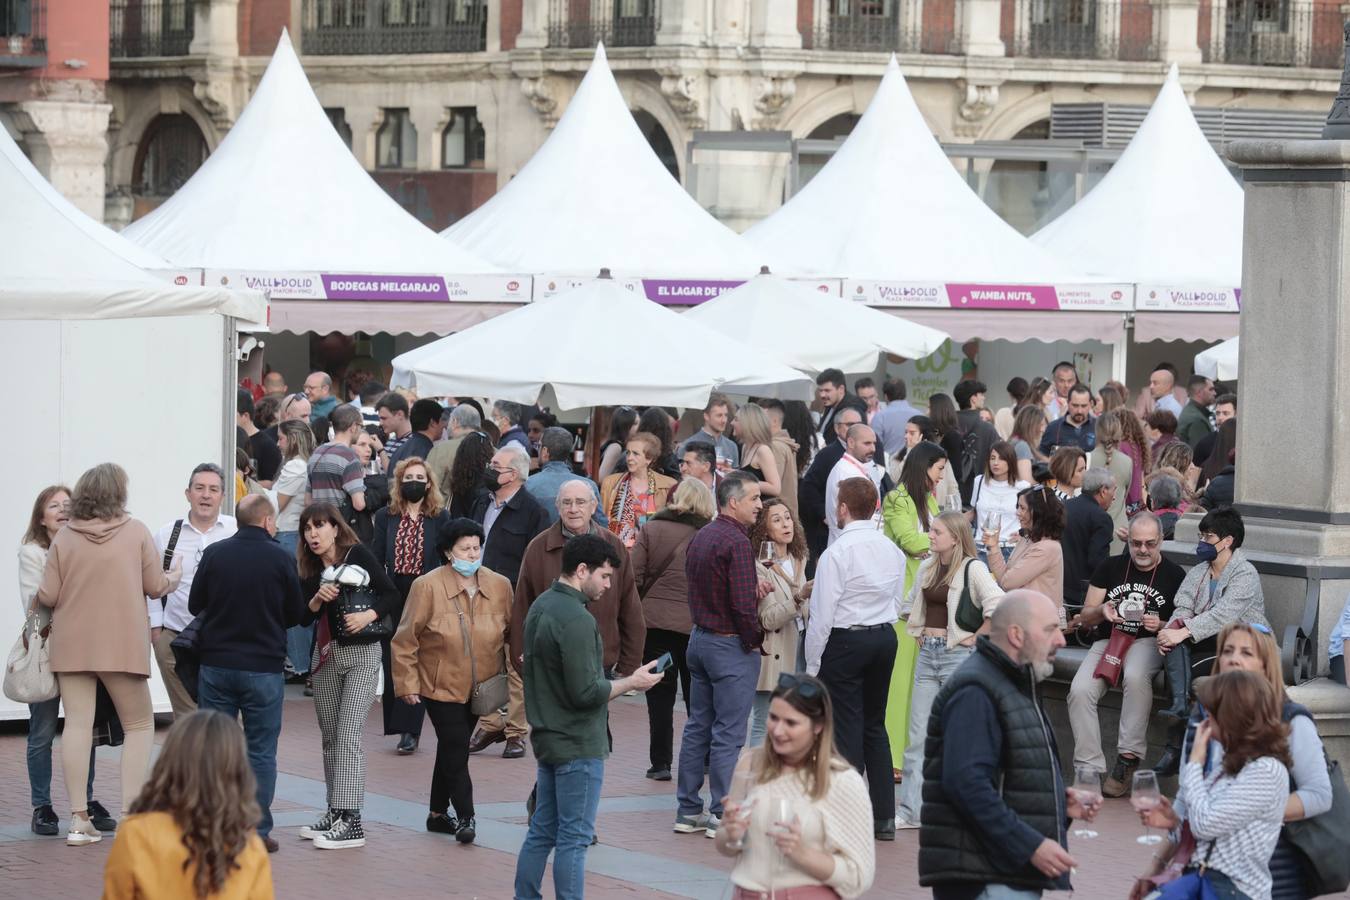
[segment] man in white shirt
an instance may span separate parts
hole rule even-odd
[[[875,486],[869,478],[853,477],[839,483],[837,504],[833,512],[841,526],[839,537],[821,556],[815,574],[805,646],[807,672],[818,676],[828,689],[833,703],[835,741],[842,755],[866,777],[873,808],[874,834],[878,840],[894,840],[895,795],[890,744],[885,719],[890,681],[897,650],[896,623],[904,593],[905,558],[899,549],[871,521],[879,497]]]
[[[162,555],[176,555],[181,559],[183,576],[177,588],[164,598],[146,598],[154,654],[168,693],[175,717],[195,711],[196,705],[177,677],[171,643],[193,618],[187,607],[194,574],[206,548],[237,533],[235,517],[219,513],[226,491],[225,477],[221,468],[213,463],[202,463],[193,469],[185,496],[189,504],[188,517],[165,524],[156,534],[156,545]]]
[[[849,426],[845,436],[845,452],[830,472],[826,482],[825,501],[826,520],[829,528],[829,545],[839,537],[842,526],[837,517],[839,484],[843,481],[857,476],[870,478],[880,497],[880,483],[885,471],[874,462],[876,438],[873,428],[863,424]]]

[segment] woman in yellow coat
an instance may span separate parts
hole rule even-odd
[[[947,453],[937,444],[925,441],[914,446],[907,454],[902,467],[899,486],[888,494],[883,502],[882,513],[885,533],[903,552],[906,558],[905,591],[909,591],[921,561],[929,552],[929,525],[941,512],[934,490],[942,482],[947,464]],[[918,646],[916,640],[907,633],[907,621],[896,623],[898,644],[886,711],[886,723],[894,762],[901,761],[907,742],[910,704]]]

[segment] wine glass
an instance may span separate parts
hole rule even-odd
[[[1136,811],[1143,813],[1153,810],[1161,804],[1161,796],[1155,772],[1151,770],[1139,770],[1134,773],[1132,782],[1131,805]],[[1152,834],[1151,826],[1145,825],[1145,834],[1136,838],[1137,843],[1145,845],[1155,845],[1162,842],[1162,836]]]
[[[983,529],[985,541],[987,542],[991,535],[996,542],[1001,533],[1001,524],[1002,518],[999,512],[995,511],[987,513],[984,518]]]
[[[770,540],[766,539],[762,543],[759,554],[759,562],[766,567],[771,566],[775,560],[775,550],[774,543]]]
[[[950,511],[960,513],[962,510],[962,501],[959,494],[952,494],[947,497],[947,509]]]
[[[735,805],[734,821],[743,826],[748,825],[752,812],[754,801],[751,793],[754,783],[754,775],[750,770],[734,771],[727,800]],[[727,846],[732,849],[739,850],[743,848],[745,837],[744,833],[740,839],[727,842]]]
[[[1075,782],[1070,789],[1081,806],[1088,808],[1094,807],[1102,802],[1102,797],[1099,773],[1091,767],[1075,766]],[[1087,822],[1077,826],[1072,833],[1076,837],[1091,839],[1098,837],[1098,832],[1090,828]]]

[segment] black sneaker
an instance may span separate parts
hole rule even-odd
[[[339,817],[339,811],[329,808],[314,824],[302,827],[299,832],[299,836],[303,839],[315,839],[321,834],[330,830],[336,823]]]
[[[418,745],[418,738],[412,734],[404,733],[401,736],[396,748],[398,755],[410,755],[416,752]]]
[[[95,800],[90,800],[87,809],[92,824],[101,832],[115,832],[117,825],[117,820],[113,818],[102,804]]]
[[[476,837],[476,822],[474,817],[469,817],[460,824],[458,830],[455,835],[456,840],[463,844],[468,844],[473,842]]]
[[[430,832],[454,835],[459,831],[460,826],[457,820],[445,813],[430,812],[426,820],[426,830]]]
[[[59,832],[59,820],[51,805],[44,805],[33,809],[31,829],[33,833],[44,836],[56,836]]]
[[[341,811],[340,817],[331,829],[314,837],[314,844],[317,848],[334,850],[364,847],[366,843],[359,810]]]
[[[672,780],[672,774],[669,766],[653,766],[646,771],[645,778],[657,781],[668,782]]]

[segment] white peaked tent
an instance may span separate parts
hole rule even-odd
[[[1234,337],[1207,349],[1194,357],[1194,372],[1216,380],[1231,381],[1239,379],[1239,338]]]
[[[944,332],[901,319],[847,299],[762,272],[750,281],[688,310],[684,315],[728,336],[745,342],[796,368],[815,374],[833,366],[850,373],[874,371],[880,354],[892,354],[912,359],[925,357],[936,351],[949,336]]]
[[[207,284],[246,282],[271,288],[273,300],[323,299],[330,286],[323,273],[459,275],[495,273],[498,268],[440,237],[404,210],[371,178],[337,134],[308,81],[285,30],[274,55],[243,113],[207,161],[168,201],[124,230],[123,235],[178,265],[205,269]],[[273,328],[303,330],[309,324],[327,331],[346,323],[356,304],[325,303],[303,321],[290,321],[284,302],[273,311],[283,319]],[[409,285],[392,277],[372,282],[396,291]],[[380,319],[392,308],[388,303],[376,303],[367,310]],[[423,303],[443,316],[448,314],[443,304]],[[346,317],[335,326],[333,316]],[[408,300],[424,299],[409,292]]]
[[[1174,64],[1144,121],[1114,166],[1086,196],[1032,237],[1035,242],[1093,273],[1139,284],[1138,308],[1170,311],[1197,307],[1186,304],[1186,292],[1197,293],[1210,305],[1217,291],[1231,291],[1233,312],[1241,279],[1243,212],[1243,192],[1207,140],[1190,110]],[[1205,334],[1166,333],[1167,317],[1145,315],[1143,322],[1136,321],[1136,339],[1185,337],[1204,338]],[[1212,325],[1223,321],[1220,331],[1236,335],[1236,315],[1214,318],[1206,314]],[[1175,305],[1169,291],[1181,292]],[[1186,320],[1173,318],[1173,326]]]
[[[128,470],[132,514],[154,525],[183,514],[181,482],[164,478],[166,472],[184,472],[203,460],[233,461],[235,389],[234,376],[235,319],[266,321],[266,301],[261,294],[181,286],[146,272],[141,266],[167,268],[167,263],[100,226],[59,195],[29,163],[7,133],[0,127],[0,295],[0,333],[5,337],[0,378],[23,389],[25,428],[41,439],[12,442],[8,502],[0,519],[0,543],[16,546],[27,524],[27,505],[47,484],[73,484],[85,468],[113,460]],[[128,409],[164,410],[173,407],[168,440],[146,441],[141,429],[127,427]],[[20,629],[20,605],[0,603],[0,633],[13,634]],[[0,697],[0,719],[25,717],[28,707]],[[15,584],[15,556],[0,556],[0,581]],[[158,672],[152,674],[152,695],[159,710],[169,709]],[[190,402],[170,400],[174,385]]]
[[[424,395],[471,395],[534,403],[549,386],[560,409],[617,404],[704,407],[711,391],[720,390],[807,400],[813,387],[809,378],[762,352],[738,342],[651,301],[602,273],[600,278],[569,291],[524,306],[394,358],[394,384],[411,386]],[[635,334],[652,343],[643,354],[608,352],[605,348],[632,347]]]
[[[1047,251],[1035,246],[991,210],[967,185],[932,134],[912,96],[893,56],[871,103],[845,142],[818,174],[780,209],[749,229],[744,235],[781,274],[829,276],[893,281],[1040,284],[1084,280],[1081,274]]]
[[[617,277],[658,277],[700,279],[745,279],[756,273],[762,260],[741,238],[710,215],[669,175],[644,138],[619,90],[600,45],[588,71],[549,138],[520,171],[487,203],[443,232],[444,236],[510,271],[551,275],[590,276],[607,265]]]

